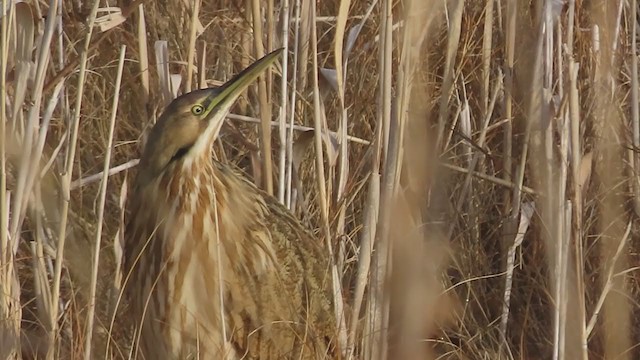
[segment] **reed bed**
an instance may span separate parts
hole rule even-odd
[[[0,359],[131,359],[132,329],[120,293],[122,245],[128,190],[147,131],[171,99],[192,89],[218,85],[269,51],[284,46],[287,56],[250,88],[234,108],[215,146],[218,160],[230,163],[290,208],[317,236],[331,255],[339,340],[344,359],[638,359],[640,339],[640,276],[640,123],[638,87],[638,5],[636,0],[403,0],[270,0],[68,1],[3,0],[1,13],[0,138]]]

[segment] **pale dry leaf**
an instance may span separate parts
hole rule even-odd
[[[261,184],[262,182],[262,167],[261,162],[260,155],[258,150],[251,150],[250,153],[251,167],[253,175],[253,180],[255,184]]]
[[[335,134],[324,131],[322,138],[325,143],[327,154],[328,159],[330,166],[336,166],[337,160],[339,153],[340,145],[336,135]]]
[[[346,76],[345,70],[343,67],[344,62],[343,58],[344,38],[351,0],[341,0],[338,12],[335,29],[334,48],[335,65],[338,76],[336,77],[337,89],[343,109],[344,107],[344,80]]]
[[[128,193],[127,177],[126,174],[120,189],[119,199],[118,203],[120,212],[119,227],[117,231],[113,242],[114,246],[115,272],[114,284],[115,288],[119,290],[121,288],[123,276],[122,271],[122,263],[124,247],[125,215],[125,206]]]
[[[36,66],[33,60],[33,54],[35,30],[35,19],[30,5],[24,2],[20,2],[15,5],[15,19],[17,27],[17,34],[16,38],[15,49],[8,51],[13,54],[12,61],[15,67],[15,87],[13,99],[13,119],[16,119],[18,113],[22,108],[28,88],[35,72]]]
[[[195,19],[196,32],[197,36],[200,36],[204,31],[204,27],[199,19]],[[187,0],[183,0],[184,3],[187,8],[191,11],[193,11],[194,7],[195,6],[194,1]]]
[[[344,56],[346,60],[349,56],[355,44],[357,38],[363,27],[364,23],[364,21],[352,27],[351,28],[347,36],[347,40],[345,44],[344,55]]]
[[[180,74],[171,74],[170,77],[171,90],[172,98],[173,98],[177,97],[180,86],[181,85],[182,77]]]
[[[575,179],[576,183],[578,187],[584,190],[585,185],[588,184],[592,171],[593,156],[593,152],[588,152],[582,156],[579,167],[578,172],[578,179]]]
[[[36,68],[36,64],[32,61],[28,61],[18,60],[15,66],[15,85],[13,101],[13,119],[16,119],[19,111],[21,111],[23,106],[26,95],[29,82]]]
[[[168,49],[168,45],[167,41],[163,40],[157,40],[154,45],[156,60],[156,70],[158,75],[163,96],[164,96],[164,103],[167,104],[172,100],[172,90],[170,84],[169,61]]]
[[[320,73],[326,81],[331,87],[333,91],[338,91],[338,84],[337,71],[334,69],[325,68],[321,68],[319,69]]]
[[[95,23],[101,31],[99,32],[104,32],[116,27],[125,22],[126,20],[122,13],[121,8],[117,7],[106,7],[98,9],[98,14],[105,13],[105,15],[100,15],[95,18]]]
[[[138,11],[137,37],[138,43],[139,63],[140,69],[141,83],[145,96],[149,95],[150,88],[149,71],[149,58],[148,51],[146,19],[145,18],[143,4],[139,4]]]
[[[378,2],[377,0],[373,0],[369,6],[364,16],[361,20],[360,23],[350,28],[347,38],[347,41],[345,45],[344,53],[345,63],[345,67],[351,52],[360,33],[366,22],[370,16]]]
[[[24,2],[18,2],[15,6],[15,19],[17,30],[15,55],[16,60],[29,61],[33,60],[33,54],[35,30],[35,20],[33,12],[30,5]]]
[[[520,220],[517,233],[514,242],[514,247],[520,246],[523,242],[524,236],[530,224],[533,215],[535,210],[535,202],[524,202],[521,207]]]

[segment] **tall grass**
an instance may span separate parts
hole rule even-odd
[[[267,51],[284,46],[288,56],[250,88],[234,109],[215,146],[217,159],[231,163],[286,205],[321,239],[331,259],[338,337],[345,358],[552,359],[638,359],[638,294],[640,187],[640,122],[638,113],[637,0],[437,1],[433,0],[219,1],[184,0],[123,2],[123,9],[103,1],[3,1],[1,15],[0,140],[0,358],[130,358],[133,333],[125,303],[118,301],[126,196],[148,130],[173,96],[197,88],[218,85]]]

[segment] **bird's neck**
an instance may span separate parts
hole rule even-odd
[[[228,166],[213,160],[209,155],[198,159],[187,159],[177,162],[159,179],[157,193],[165,193],[166,205],[185,214],[190,212],[215,211],[219,214],[223,214],[219,221],[226,221],[225,216],[233,216],[229,221],[237,226],[243,225],[251,228],[256,223],[263,222],[265,209],[264,200],[252,189],[253,185],[236,173]]]

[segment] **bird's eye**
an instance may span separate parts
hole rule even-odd
[[[202,105],[196,104],[198,105],[194,105],[191,109],[191,111],[194,115],[198,116],[203,114],[204,112],[204,108]]]

